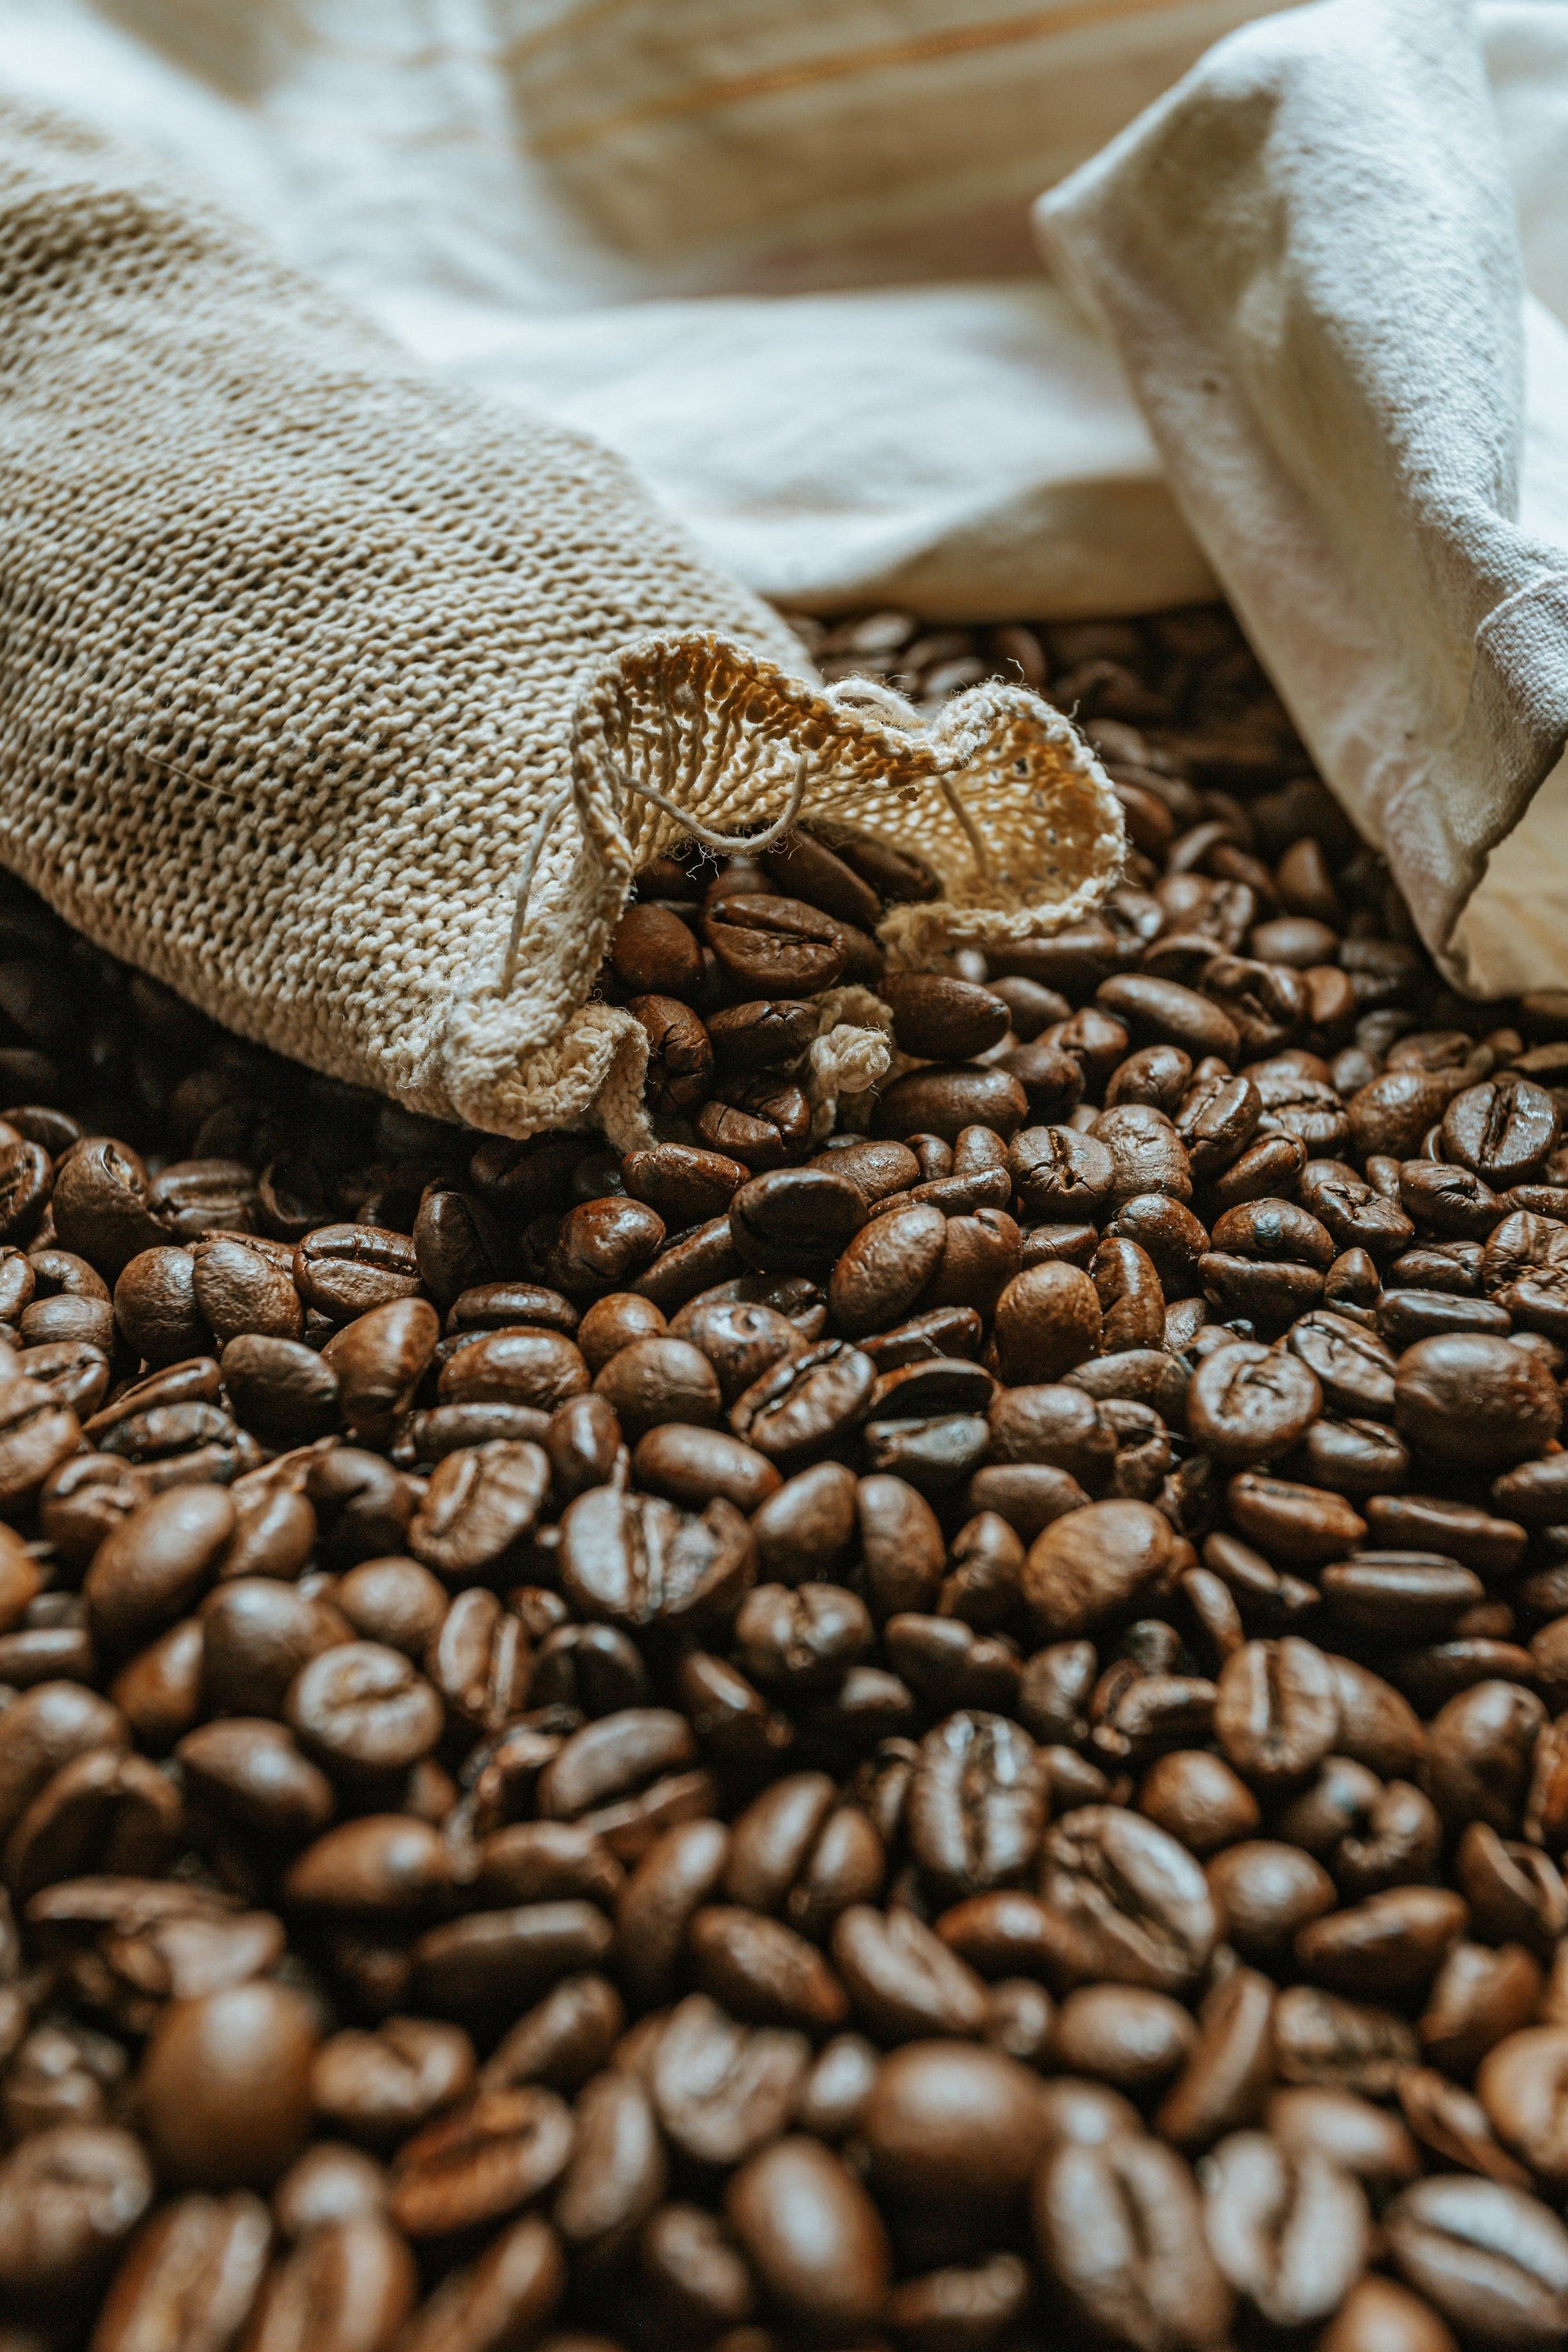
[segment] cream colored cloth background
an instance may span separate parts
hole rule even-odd
[[[1364,738],[1394,709],[1386,602],[1422,591],[1421,567],[1380,566],[1391,510],[1381,510],[1346,669],[1322,610],[1287,572],[1267,584],[1236,559],[1253,521],[1224,508],[1224,466],[1199,478],[1172,458],[1173,419],[1118,320],[1115,340],[1030,247],[1029,200],[1082,164],[1246,18],[1259,50],[1338,0],[1294,10],[1255,0],[0,0],[0,85],[70,107],[189,167],[438,372],[592,431],[625,455],[724,565],[769,596],[826,610],[899,599],[938,619],[1145,610],[1214,593],[1222,575],[1331,782],[1389,855],[1454,973],[1479,987],[1568,981],[1568,779],[1558,770],[1465,905],[1466,893],[1529,793],[1556,718],[1535,703],[1500,773],[1485,740],[1446,770],[1442,798],[1464,821],[1434,826],[1419,753],[1379,764]],[[1517,237],[1485,290],[1523,356],[1495,376],[1502,439],[1518,445],[1492,484],[1498,515],[1542,546],[1568,544],[1568,0],[1486,0],[1476,10],[1425,0],[1410,15],[1436,26],[1459,70],[1440,122],[1390,102],[1382,0],[1343,0],[1342,95],[1417,183],[1480,196],[1450,208],[1457,237]],[[1388,314],[1399,314],[1405,250],[1373,205],[1336,216],[1348,264],[1385,276]],[[1427,654],[1436,677],[1474,660],[1451,604]],[[1102,163],[1074,195],[1079,223],[1119,201]],[[1412,733],[1424,744],[1443,721],[1437,696]],[[1462,70],[1478,40],[1485,78]]]

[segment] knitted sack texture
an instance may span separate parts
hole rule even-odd
[[[882,933],[895,961],[936,964],[958,944],[1050,929],[1088,911],[1120,867],[1123,835],[1110,783],[1068,722],[1020,688],[984,686],[955,698],[930,728],[885,688],[816,687],[786,625],[706,561],[612,457],[583,436],[426,379],[375,331],[158,169],[50,114],[0,105],[0,856],[75,926],[237,1031],[321,1071],[384,1090],[415,1109],[514,1136],[597,1117],[615,1139],[641,1137],[645,1034],[626,1012],[586,1000],[637,865],[689,830],[717,837],[802,812],[877,831],[923,854],[944,885],[942,900],[896,910]],[[850,1020],[820,1057],[825,1087],[865,1084],[868,1030]]]

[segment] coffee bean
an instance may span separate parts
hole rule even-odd
[[[875,2325],[881,2314],[890,2282],[891,2258],[884,2230],[870,2198],[837,2157],[813,2139],[797,2135],[784,2138],[750,2160],[731,2180],[725,2197],[725,2216],[767,2292],[792,2321],[811,2330],[849,2333]]]
[[[1228,2282],[1266,2320],[1278,2326],[1300,2326],[1323,2319],[1339,2308],[1366,2266],[1373,2226],[1364,2194],[1352,2176],[1313,2150],[1294,2156],[1264,2131],[1243,2131],[1224,2139],[1203,2164],[1204,2219],[1206,2240]]]
[[[302,1995],[280,1985],[259,1979],[192,2000],[173,2002],[165,2011],[144,2053],[139,2081],[141,2107],[161,2168],[170,2178],[223,2187],[268,2185],[300,2152],[308,2134],[310,2114],[310,2072],[316,2043],[313,2013]]]
[[[1011,1384],[1055,1381],[1096,1352],[1103,1333],[1103,1312],[1093,1282],[1075,1266],[1047,1263],[1013,1276],[996,1303],[994,1333],[998,1361],[1003,1378]]]
[[[839,1916],[831,1936],[832,1960],[860,2022],[875,2039],[889,2044],[935,2035],[974,2036],[982,2031],[988,2013],[985,1990],[974,1970],[911,1913],[904,1910],[879,1912],[868,1906],[851,1906]]]
[[[839,924],[800,898],[750,893],[743,897],[721,897],[709,903],[702,920],[703,937],[733,985],[756,997],[803,997],[833,986],[842,974],[847,959]]]
[[[1129,2134],[1111,2138],[1100,2147],[1061,2145],[1047,2158],[1032,2188],[1031,2203],[1035,2240],[1042,2266],[1076,2316],[1105,2341],[1127,2347],[1155,2343],[1196,2349],[1226,2341],[1233,2297],[1204,2239],[1198,2199],[1188,2169],[1179,2158],[1154,2139]]]
[[[559,2238],[545,2220],[531,2214],[505,2228],[476,2261],[450,2272],[398,2339],[406,2352],[479,2352],[479,2347],[535,2336],[556,2308],[565,2286],[565,2263]]]
[[[1194,1374],[1187,1398],[1187,1427],[1194,1439],[1227,1468],[1251,1467],[1285,1454],[1321,1411],[1322,1392],[1308,1366],[1294,1355],[1278,1353],[1254,1342],[1241,1341],[1208,1355]]]
[[[1202,1873],[1191,1856],[1151,1822],[1108,1805],[1078,1807],[1047,1833],[1042,1852],[1041,1890],[1052,1919],[1053,1969],[1068,1983],[1100,1978],[1176,1993],[1191,1983],[1205,1964],[1218,1936],[1218,1919]]]
[[[709,1504],[700,1517],[691,1517],[657,1497],[626,1495],[612,1487],[596,1487],[576,1498],[562,1524],[561,1571],[567,1593],[588,1615],[635,1625],[730,1613],[754,1573],[754,1553],[746,1524],[733,1506],[720,1497]]]
[[[1490,2341],[1544,2345],[1563,2331],[1568,2303],[1568,2232],[1550,2210],[1518,2189],[1462,2175],[1448,2175],[1414,2184],[1400,2193],[1384,2221],[1393,2257],[1403,2275],[1464,2334]]]
[[[231,2337],[244,2326],[262,2283],[273,2234],[266,2208],[257,2196],[242,2190],[221,2198],[196,2192],[180,2196],[164,2206],[137,2235],[106,2296],[94,2338],[108,2352],[131,2352],[150,2336],[181,2346]]]
[[[1033,1741],[1004,1716],[958,1712],[949,1717],[923,1741],[908,1795],[907,1831],[912,1853],[938,1894],[947,1901],[1020,1881],[1036,1855],[1048,1810],[1044,1772]]]
[[[469,2105],[407,2141],[398,2152],[391,2190],[391,2215],[405,2234],[416,2239],[441,2238],[506,2215],[546,2190],[566,2168],[574,2137],[570,2114],[559,2097],[539,2087],[481,2092]]]
[[[67,2123],[29,2135],[0,2162],[0,2282],[20,2309],[85,2294],[100,2284],[123,2242],[151,2205],[155,2188],[145,2152],[129,2132],[106,2126]]]
[[[1173,1541],[1169,1523],[1151,1507],[1133,1500],[1091,1504],[1054,1521],[1033,1542],[1021,1580],[1024,1599],[1040,1633],[1047,1641],[1075,1635],[1129,1608],[1163,1576],[1172,1559]]]
[[[861,2114],[861,2134],[870,2157],[873,2180],[898,2195],[920,2199],[1009,2197],[1026,2186],[1046,2145],[1047,2132],[1037,2077],[1004,2053],[956,2042],[917,2042],[889,2055],[879,2068]]]
[[[1028,1098],[1021,1081],[1004,1069],[966,1063],[930,1064],[899,1077],[879,1096],[876,1122],[879,1134],[899,1139],[928,1131],[952,1143],[964,1128],[977,1124],[990,1128],[1005,1139],[1023,1127],[1028,1114]]]

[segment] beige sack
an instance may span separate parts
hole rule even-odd
[[[55,118],[0,108],[0,577],[9,609],[0,646],[0,855],[73,924],[240,1032],[321,1071],[388,1091],[413,1108],[512,1135],[597,1115],[617,1141],[640,1136],[644,1034],[626,1013],[585,1002],[637,866],[693,825],[704,838],[802,810],[865,825],[919,848],[945,885],[944,903],[899,910],[884,932],[898,957],[929,963],[961,940],[1026,935],[1086,912],[1121,864],[1121,819],[1106,777],[1067,722],[1020,688],[983,687],[955,699],[930,730],[881,688],[816,688],[790,630],[697,553],[616,459],[583,436],[442,387],[237,227],[140,161]]]

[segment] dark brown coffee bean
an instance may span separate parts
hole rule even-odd
[[[554,2094],[536,2086],[484,2092],[448,2119],[437,2123],[404,2145],[393,2169],[391,2216],[405,2234],[416,2239],[440,2238],[500,2218],[540,2195],[560,2177],[570,2158],[574,2137],[570,2112]]]
[[[895,1324],[912,1309],[942,1259],[947,1234],[947,1220],[935,1206],[912,1202],[875,1218],[852,1239],[835,1265],[829,1294],[830,1307],[838,1328],[854,1338]]]
[[[0,1510],[14,1517],[36,1497],[51,1473],[78,1449],[81,1428],[74,1410],[57,1402],[46,1385],[22,1377],[0,1379]]]
[[[1442,1116],[1443,1153],[1499,1188],[1525,1180],[1544,1162],[1557,1141],[1559,1122],[1556,1107],[1549,1091],[1527,1078],[1508,1076],[1485,1081],[1454,1096]]]
[[[1174,1538],[1168,1521],[1151,1507],[1133,1500],[1089,1505],[1052,1522],[1033,1542],[1022,1577],[1023,1598],[1041,1635],[1048,1641],[1074,1636],[1126,1610],[1163,1578],[1173,1559]]]
[[[911,1852],[942,1900],[950,1901],[1022,1880],[1036,1854],[1046,1822],[1047,1805],[1045,1774],[1034,1742],[1005,1716],[959,1712],[947,1717],[922,1743],[909,1792],[907,1825]]]
[[[339,1382],[332,1367],[312,1349],[293,1340],[247,1334],[230,1340],[222,1353],[223,1382],[239,1423],[266,1444],[285,1446],[307,1444],[337,1427],[339,1419]]]
[[[28,2135],[0,2163],[0,2284],[14,2309],[26,2310],[91,2292],[110,2270],[125,2241],[153,2202],[155,2182],[144,2151],[129,2132],[102,2125],[65,2123]],[[25,2352],[29,2338],[17,2335]]]
[[[877,1374],[868,1358],[840,1341],[826,1341],[775,1364],[742,1392],[731,1411],[732,1432],[781,1466],[795,1467],[853,1429],[868,1404]]]
[[[144,2053],[140,2076],[141,2108],[160,2168],[168,2178],[221,2187],[268,2184],[292,2160],[305,2143],[310,2116],[310,2069],[317,2043],[313,2011],[299,1992],[258,1979],[166,2009]]]
[[[1403,2190],[1388,2210],[1384,2224],[1394,2258],[1405,2278],[1468,2337],[1531,2346],[1550,2344],[1563,2330],[1568,2312],[1568,2232],[1550,2210],[1517,2188],[1459,2174],[1426,2179]]]
[[[1259,1545],[1278,1559],[1302,1566],[1319,1565],[1354,1549],[1365,1538],[1366,1523],[1340,1496],[1313,1487],[1244,1471],[1229,1481],[1226,1502],[1233,1525],[1249,1540]]]
[[[265,2205],[254,2195],[241,2190],[224,2198],[193,2192],[167,2203],[135,2238],[106,2296],[93,2340],[102,2352],[133,2352],[149,2339],[169,2345],[174,2352],[195,2352],[195,2346],[234,2340],[245,2324],[262,2284],[273,2233]]]
[[[917,2042],[889,2055],[879,2066],[861,2114],[861,2133],[870,2158],[873,2181],[895,2195],[923,2200],[1011,2197],[1027,2183],[1047,2141],[1047,2123],[1037,2076],[1003,2053],[952,2041]]]
[[[393,2017],[374,2032],[348,2031],[331,2036],[319,2047],[312,2064],[311,2085],[315,2111],[347,2137],[386,2147],[405,2137],[472,2090],[476,2070],[472,2043],[461,2029],[420,2019]]]
[[[386,1444],[395,1417],[410,1402],[413,1391],[432,1359],[439,1335],[439,1318],[427,1301],[413,1297],[395,1300],[359,1317],[337,1331],[321,1353],[338,1382],[340,1409],[345,1427],[356,1443]]]
[[[679,2150],[701,2163],[733,2166],[777,2136],[792,2116],[810,2063],[810,2045],[803,2034],[769,2028],[749,2030],[736,2023],[705,1995],[693,1994],[673,2010],[652,2058],[650,2085],[661,2126]]]
[[[195,1297],[194,1256],[188,1249],[160,1245],[142,1252],[131,1259],[115,1282],[114,1317],[126,1339],[141,1358],[155,1367],[203,1352],[209,1344],[209,1331]]]
[[[634,1443],[647,1431],[672,1423],[699,1427],[711,1426],[720,1418],[722,1403],[719,1380],[708,1358],[690,1342],[669,1335],[636,1339],[615,1353],[595,1379],[595,1391],[610,1404],[627,1440]]]
[[[285,1726],[265,1718],[233,1717],[195,1727],[181,1740],[175,1753],[192,1788],[237,1823],[280,1838],[303,1839],[320,1832],[332,1817],[335,1799],[330,1780],[300,1751]]]
[[[632,1625],[729,1614],[754,1573],[754,1551],[746,1524],[733,1506],[718,1497],[696,1518],[658,1497],[628,1495],[608,1486],[591,1489],[573,1502],[563,1523],[561,1554],[563,1577],[568,1594],[587,1615]]]
[[[643,994],[631,997],[627,1009],[643,1028],[647,1039],[649,1057],[644,1090],[650,1111],[658,1116],[680,1115],[705,1098],[713,1072],[713,1050],[703,1023],[689,1006],[669,996]]]
[[[605,1717],[574,1733],[541,1775],[537,1794],[538,1811],[546,1819],[574,1820],[604,1808],[666,1773],[679,1773],[696,1760],[697,1748],[689,1725],[670,1710],[639,1706]]]
[[[1273,2074],[1273,2012],[1276,1989],[1266,1976],[1241,1967],[1211,1988],[1198,2009],[1198,2030],[1181,2073],[1158,2108],[1155,2120],[1158,2135],[1190,2154],[1212,2143],[1220,2134],[1258,2119]]]
[[[596,1905],[577,1901],[522,1905],[494,1912],[471,1912],[462,1918],[426,1930],[413,1948],[415,1985],[422,2004],[447,2017],[493,2019],[521,2000],[535,1998],[561,1977],[603,1964],[614,1939],[610,1924]]]
[[[1047,2156],[1034,2183],[1031,2200],[1036,2245],[1047,2279],[1096,2336],[1117,2347],[1206,2347],[1226,2341],[1233,2296],[1204,2239],[1199,2204],[1190,2172],[1178,2156],[1152,2138],[1125,2134],[1095,2147],[1065,2144]]]
[[[331,1912],[383,1914],[426,1911],[447,1893],[452,1883],[452,1864],[445,1843],[429,1824],[406,1813],[364,1816],[327,1831],[289,1867],[283,1888],[290,1901]]]
[[[1372,2224],[1364,2194],[1353,2177],[1314,2151],[1293,2155],[1265,2131],[1243,2131],[1222,2141],[1202,2166],[1205,2234],[1220,2268],[1238,2294],[1274,2326],[1300,2326],[1324,2319],[1337,2310],[1365,2267],[1371,2249]]]
[[[418,1263],[412,1240],[405,1234],[372,1225],[338,1223],[318,1227],[296,1246],[293,1264],[293,1281],[300,1298],[336,1323],[345,1323],[373,1308],[418,1293]]]
[[[1251,1467],[1286,1454],[1321,1411],[1322,1395],[1316,1378],[1299,1358],[1269,1349],[1255,1342],[1241,1341],[1208,1354],[1194,1374],[1187,1397],[1187,1427],[1193,1438],[1226,1468]]]
[[[1030,1127],[1014,1138],[1009,1148],[1009,1167],[1021,1207],[1030,1215],[1060,1223],[1079,1219],[1095,1220],[1110,1203],[1116,1180],[1116,1165],[1108,1148],[1094,1136],[1079,1134],[1066,1126]]]
[[[816,2035],[836,2030],[848,2020],[849,2001],[836,1975],[816,1948],[784,1923],[737,1906],[714,1905],[697,1912],[688,1930],[688,1948],[697,1983],[730,2014],[749,2024],[784,2027]]]
[[[983,2031],[989,2012],[984,1987],[974,1970],[909,1910],[879,1911],[868,1906],[851,1906],[837,1917],[831,1935],[832,1959],[859,2022],[876,2040],[889,2045],[930,2036],[976,2036]]]
[[[889,975],[881,991],[893,1013],[895,1039],[902,1052],[922,1059],[954,1063],[985,1052],[1006,1035],[1011,1021],[1006,1003],[989,991],[963,981],[932,974],[901,972]]]
[[[747,1167],[720,1153],[671,1143],[660,1143],[648,1150],[629,1153],[622,1165],[627,1193],[654,1209],[670,1230],[679,1230],[725,1213],[734,1194],[748,1179]]]
[[[689,927],[674,914],[658,906],[634,905],[626,908],[611,940],[610,957],[618,980],[634,993],[656,992],[682,998],[694,992],[701,978],[701,962],[697,942]]]
[[[733,985],[759,997],[802,997],[833,986],[844,972],[847,956],[839,923],[799,898],[756,893],[714,898],[707,905],[702,922],[703,935]]]
[[[589,1384],[588,1368],[573,1340],[551,1331],[508,1328],[482,1334],[447,1358],[439,1376],[439,1391],[443,1403],[459,1404],[491,1402],[527,1405],[552,1413],[569,1400],[584,1392]]]
[[[626,1287],[653,1263],[666,1240],[665,1220],[640,1201],[610,1197],[581,1202],[563,1217],[546,1258],[546,1279],[574,1301],[584,1302]]]
[[[67,1152],[55,1168],[51,1203],[55,1230],[61,1246],[87,1259],[112,1283],[137,1253],[158,1245],[169,1238],[148,1205],[146,1170],[137,1156],[110,1139],[88,1139]]]
[[[293,1678],[317,1654],[352,1639],[353,1628],[330,1604],[277,1579],[257,1576],[224,1583],[210,1594],[200,1609],[203,1700],[207,1712],[233,1714],[243,1708],[252,1713],[280,1716]],[[177,1490],[200,1494],[211,1489]]]
[[[298,1340],[304,1332],[305,1309],[294,1279],[292,1255],[284,1244],[255,1237],[222,1236],[197,1241],[191,1254],[195,1305],[220,1348],[242,1332]]]
[[[405,1769],[433,1750],[443,1729],[444,1715],[439,1697],[404,1654],[374,1642],[348,1642],[323,1652],[304,1667],[289,1692],[286,1717],[306,1748],[330,1768],[354,1779]]]
[[[233,1499],[220,1486],[179,1487],[141,1504],[113,1530],[96,1553],[84,1589],[94,1635],[110,1651],[134,1646],[188,1612],[213,1580],[221,1555],[236,1528]]]
[[[996,1301],[994,1336],[1001,1377],[1010,1384],[1056,1381],[1096,1352],[1102,1338],[1102,1309],[1092,1280],[1076,1266],[1047,1263],[1015,1276]]]
[[[891,2256],[883,2226],[868,2194],[836,2155],[813,2138],[788,2137],[753,2158],[733,2177],[725,2192],[724,2208],[728,2221],[768,2295],[792,2322],[811,2331],[847,2336],[878,2323],[891,2283]]]
[[[1482,1469],[1503,1469],[1541,1450],[1556,1434],[1562,1408],[1550,1375],[1533,1354],[1488,1335],[1455,1334],[1421,1340],[1400,1359],[1395,1389],[1395,1421],[1413,1443],[1443,1458]]]
[[[879,1097],[875,1122],[879,1134],[899,1139],[927,1131],[952,1142],[969,1125],[990,1127],[1005,1140],[1022,1129],[1028,1116],[1028,1098],[1021,1081],[1005,1069],[959,1062],[951,1064],[931,1064],[898,1077]]]
[[[707,1027],[719,1066],[727,1080],[731,1074],[751,1075],[766,1070],[787,1069],[798,1062],[818,1032],[815,1007],[786,1000],[763,1000],[728,1007],[711,1015]]]
[[[474,2262],[450,2272],[397,2339],[402,2352],[489,2352],[489,2347],[534,2338],[556,2309],[566,2284],[566,2267],[559,2238],[542,2216],[531,2214],[509,2226]],[[557,2337],[557,2346],[582,2341]]]
[[[1047,1833],[1042,1852],[1041,1892],[1052,1923],[1053,1969],[1068,1984],[1102,1979],[1178,1993],[1198,1976],[1218,1939],[1219,1919],[1198,1865],[1175,1842],[1142,1817],[1106,1805],[1079,1807]]]

